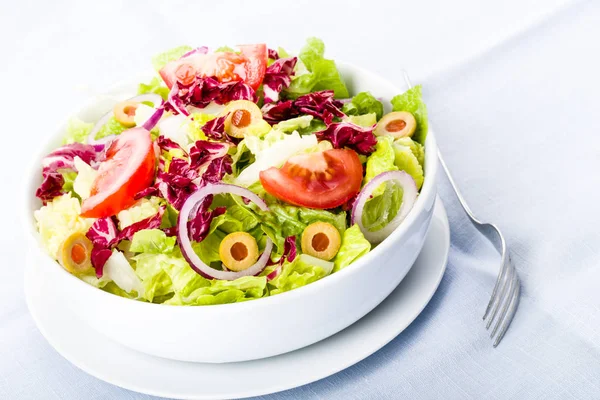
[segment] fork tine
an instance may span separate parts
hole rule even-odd
[[[502,299],[503,305],[502,309],[493,329],[490,335],[490,339],[494,337],[499,327],[503,322],[507,312],[509,306],[511,301],[514,296],[518,283],[518,277],[514,273],[510,283],[509,290],[509,295],[505,298]],[[514,271],[514,266],[513,269]]]
[[[500,233],[499,229],[493,224],[486,224],[491,228],[495,230],[500,240],[501,252],[501,261],[502,269],[498,276],[485,312],[483,318],[484,321],[489,314],[495,301],[496,301],[499,287],[503,277],[506,272],[506,259],[510,257],[506,248],[506,244],[503,237]],[[490,240],[489,236],[487,240]]]
[[[510,284],[513,276],[515,272],[514,268],[510,262],[510,258],[508,258],[508,262],[504,261],[506,262],[502,265],[502,270],[500,274],[503,275],[501,290],[497,292],[495,297],[493,300],[493,305],[490,316],[488,320],[486,325],[486,329],[489,329],[496,316],[497,313],[502,302],[506,297],[507,291]]]
[[[520,296],[520,283],[517,278],[516,290],[515,294],[510,302],[510,310],[500,331],[496,339],[493,344],[493,348],[497,347],[500,342],[503,338],[505,334],[513,319],[519,304]]]

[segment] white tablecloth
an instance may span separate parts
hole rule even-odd
[[[410,2],[377,2],[363,2],[242,2],[148,2],[4,1],[0,6],[0,70],[2,95],[2,229],[0,233],[3,259],[0,280],[0,399],[147,399],[151,397],[114,387],[85,374],[60,357],[43,339],[26,310],[22,287],[25,248],[17,212],[25,166],[33,147],[86,96],[148,68],[150,56],[165,48],[183,43],[215,45],[262,41],[292,49],[300,47],[307,35],[324,38],[330,56],[352,62],[395,80],[401,67],[409,69],[414,81],[422,84],[439,144],[457,180],[477,214],[502,226],[524,285],[520,309],[502,345],[493,350],[480,318],[495,279],[498,256],[467,222],[443,178],[438,186],[448,209],[452,231],[452,245],[448,270],[435,297],[415,322],[389,345],[359,364],[322,381],[265,398],[383,399],[388,398],[433,399],[476,398],[497,399],[591,399],[600,397],[600,232],[596,225],[600,219],[600,125],[597,120],[600,88],[600,4],[596,2],[513,0],[492,3],[473,0]]]

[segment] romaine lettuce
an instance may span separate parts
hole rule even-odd
[[[391,103],[394,111],[406,111],[412,113],[417,123],[417,127],[412,137],[412,139],[424,145],[428,130],[427,110],[422,98],[422,88],[420,84],[393,98],[392,97]]]
[[[369,252],[371,248],[371,244],[365,239],[358,225],[353,225],[353,226],[345,230],[342,236],[342,242],[339,250],[333,261],[334,263],[334,267],[333,271],[335,272],[346,267]]]

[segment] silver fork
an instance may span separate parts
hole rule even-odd
[[[483,316],[484,322],[487,318],[486,327],[487,331],[494,324],[490,336],[493,340],[493,347],[496,348],[504,336],[512,321],[518,307],[520,292],[520,283],[518,275],[512,261],[504,238],[501,232],[497,226],[491,223],[485,223],[476,218],[470,209],[452,177],[439,149],[438,150],[438,158],[446,174],[463,209],[472,223],[494,246],[501,256],[501,268],[499,273],[489,302]],[[404,70],[404,78],[408,88],[412,87],[408,74]]]

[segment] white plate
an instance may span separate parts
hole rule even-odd
[[[441,201],[438,197],[430,228],[422,251],[409,273],[389,297],[370,313],[351,326],[331,337],[315,344],[293,352],[265,359],[237,363],[211,364],[185,362],[163,359],[137,352],[110,340],[75,318],[68,308],[62,305],[51,287],[46,286],[34,269],[36,263],[28,263],[25,277],[25,293],[29,310],[39,329],[51,345],[66,359],[84,371],[102,380],[124,388],[148,394],[167,397],[191,399],[238,398],[268,394],[300,386],[329,376],[351,366],[377,351],[398,335],[420,314],[435,292],[446,268],[450,238],[447,214]]]

